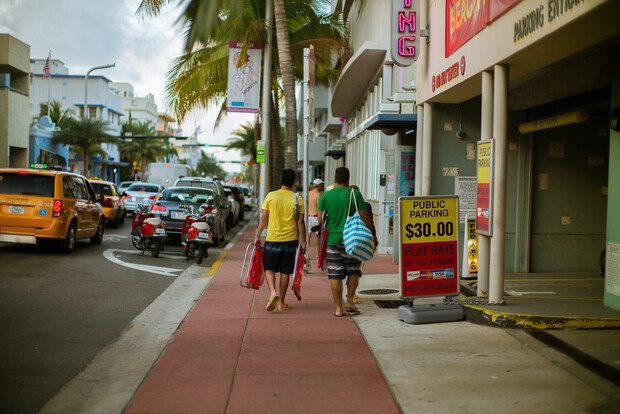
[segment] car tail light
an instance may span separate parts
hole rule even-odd
[[[106,207],[110,207],[110,208],[114,207],[114,204],[112,199],[110,198],[106,198],[104,201],[103,206]]]
[[[151,211],[154,212],[165,212],[167,211],[166,207],[160,204],[155,204],[151,207]]]
[[[123,196],[123,199],[130,199],[132,198],[130,194],[125,194],[127,195]]]
[[[53,203],[53,217],[59,217],[63,214],[64,210],[64,202],[61,200],[54,200]]]
[[[205,209],[205,213],[210,214],[212,213],[214,209],[212,207],[208,207],[206,208]]]
[[[150,198],[148,199],[153,200],[157,200],[157,195],[153,195],[148,197]]]
[[[28,171],[24,170],[19,170],[18,173],[20,175],[28,175]]]

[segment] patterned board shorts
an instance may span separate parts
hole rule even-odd
[[[361,276],[362,274],[360,269],[361,265],[361,261],[354,258],[346,253],[344,246],[344,243],[336,246],[327,246],[326,252],[328,279],[337,279],[342,280],[346,277],[351,276]]]

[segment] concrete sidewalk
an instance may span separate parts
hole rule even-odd
[[[266,312],[264,308],[268,298],[266,285],[258,292],[241,288],[238,283],[245,247],[251,240],[253,227],[249,227],[230,250],[211,283],[186,318],[125,409],[129,413],[199,412],[204,413],[304,413],[327,412],[361,413],[476,412],[496,410],[506,413],[589,412],[616,412],[620,390],[617,384],[598,375],[522,331],[473,324],[465,321],[444,324],[408,325],[398,321],[396,309],[384,309],[375,305],[375,300],[398,299],[398,293],[374,295],[375,289],[398,289],[397,268],[388,256],[379,256],[365,265],[365,276],[361,279],[359,299],[360,315],[350,318],[335,318],[328,282],[324,274],[316,271],[304,277],[301,303],[290,293],[286,296],[293,309],[285,312]],[[620,358],[611,346],[617,336],[601,337],[613,364]]]

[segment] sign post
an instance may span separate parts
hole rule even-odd
[[[453,296],[459,294],[458,252],[458,235],[459,217],[458,196],[425,196],[421,197],[399,197],[400,227],[399,249],[400,253],[399,267],[400,281],[400,293],[402,298],[413,301],[415,298],[437,296]],[[460,320],[464,315],[462,307],[458,304],[437,303],[430,305],[407,305],[399,307],[399,319],[409,323],[422,323]]]

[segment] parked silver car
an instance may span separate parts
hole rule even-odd
[[[163,191],[163,187],[161,185],[141,182],[136,182],[129,186],[126,191],[122,193],[127,213],[132,214],[135,210],[137,205],[145,201],[151,200],[155,200],[157,196]]]

